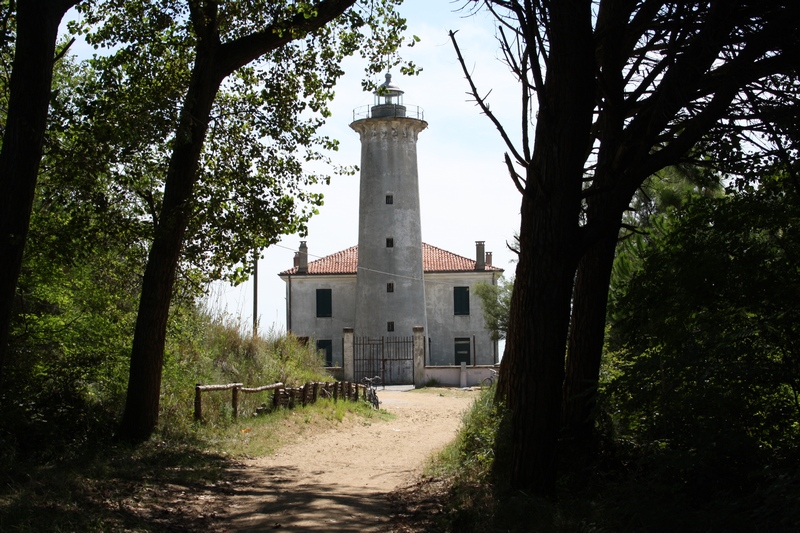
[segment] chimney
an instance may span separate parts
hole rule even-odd
[[[493,266],[492,261],[492,256],[493,252],[486,252],[485,255],[485,266],[487,267],[491,267]]]
[[[298,274],[306,274],[308,271],[308,251],[306,241],[301,241],[300,243],[298,255]]]
[[[294,254],[293,261],[293,265],[295,268],[299,268],[300,256],[300,252],[295,252]]]
[[[475,270],[485,270],[485,245],[484,241],[476,241],[476,263]]]

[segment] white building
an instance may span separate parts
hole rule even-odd
[[[476,243],[476,260],[469,259],[423,243],[422,250],[427,326],[426,330],[427,344],[426,364],[432,366],[458,365],[462,360],[469,365],[492,365],[498,362],[497,342],[491,340],[489,331],[485,327],[482,305],[472,289],[477,282],[494,284],[504,270],[491,265],[491,253],[484,254],[483,243]],[[329,366],[343,366],[343,330],[354,326],[356,314],[356,286],[358,262],[358,245],[310,262],[307,248],[304,241],[296,256],[296,266],[279,274],[286,284],[287,318],[287,329],[298,336],[313,339],[319,349],[326,351]],[[385,332],[378,336],[411,337],[411,328],[401,331],[387,323]],[[363,336],[355,329],[355,336]],[[477,259],[483,253],[483,262]]]

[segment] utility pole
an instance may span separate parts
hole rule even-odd
[[[259,253],[256,251],[254,255],[253,289],[253,337],[254,339],[258,337],[258,260]]]

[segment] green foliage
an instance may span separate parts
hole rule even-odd
[[[648,238],[626,248],[626,268],[619,268],[611,295],[609,345],[600,382],[604,408],[613,421],[619,458],[638,467],[606,490],[618,494],[617,503],[607,502],[606,512],[616,520],[639,515],[645,531],[657,522],[673,530],[794,530],[800,522],[800,516],[782,503],[797,497],[798,482],[795,462],[798,455],[800,361],[797,346],[800,279],[796,259],[800,250],[800,198],[790,179],[783,177],[763,177],[760,187],[729,193],[727,197],[696,199],[659,224]]]
[[[798,410],[797,309],[800,286],[796,258],[800,256],[800,197],[789,178],[765,178],[760,186],[723,197],[709,195],[669,210],[670,215],[651,218],[647,233],[627,240],[617,262],[608,330],[608,345],[601,374],[601,410],[597,423],[604,439],[594,462],[559,478],[557,502],[547,502],[507,489],[508,470],[503,436],[506,427],[482,421],[477,429],[468,418],[456,444],[448,448],[428,474],[448,477],[448,490],[439,503],[444,510],[426,531],[795,531],[800,525],[800,513],[793,503],[800,495],[800,473],[797,469]],[[494,439],[491,459],[484,444]],[[480,428],[492,428],[494,435],[484,435]],[[479,403],[474,412],[486,411]]]
[[[493,397],[495,388],[482,389],[480,396],[462,418],[462,425],[456,439],[441,452],[437,461],[431,467],[428,473],[432,475],[452,475],[457,472],[463,473],[472,480],[479,482],[486,481],[490,473],[495,453],[495,440],[503,412],[502,408],[494,403]]]
[[[720,183],[721,176],[717,173],[704,169],[696,164],[680,164],[665,168],[646,179],[633,197],[630,203],[630,208],[624,215],[624,225],[629,226],[635,226],[641,231],[647,231],[657,221],[681,207],[693,198],[704,197],[708,198],[718,196],[722,193],[722,187]]]
[[[105,284],[90,267],[55,269],[32,268],[30,258],[25,264],[40,276],[32,282],[30,271],[23,278],[24,307],[16,317],[9,369],[9,386],[0,398],[0,408],[4,422],[0,428],[0,470],[17,463],[62,460],[77,454],[91,454],[94,446],[104,446],[112,439],[126,384],[130,336],[135,310],[136,293],[125,293],[123,285]],[[309,381],[330,380],[324,371],[324,361],[317,351],[293,337],[274,333],[264,339],[255,339],[244,333],[242,327],[228,317],[214,317],[186,300],[178,299],[172,309],[161,392],[162,396],[159,432],[162,438],[183,438],[194,433],[193,414],[194,388],[197,383],[210,384],[241,382],[250,387],[280,382],[294,387]],[[204,395],[204,411],[213,427],[232,423],[230,392]],[[262,403],[270,399],[269,392],[241,395],[240,416],[247,417]]]
[[[508,328],[508,324],[510,313],[511,298],[514,284],[514,280],[507,281],[501,276],[494,285],[483,282],[477,283],[473,288],[474,293],[477,295],[481,302],[483,309],[486,328],[490,331],[492,340],[498,340],[505,339]]]
[[[684,449],[696,449],[720,459],[766,452],[783,454],[793,449],[799,431],[800,354],[796,347],[800,279],[794,259],[800,251],[800,236],[796,233],[800,216],[797,194],[786,180],[771,179],[759,189],[721,199],[698,200],[679,213],[671,227],[645,250],[639,268],[633,272],[627,287],[613,296],[611,341],[620,374],[611,381],[608,390],[623,427],[649,442],[661,442]]]
[[[131,334],[145,256],[144,237],[136,212],[129,211],[105,173],[88,156],[93,142],[65,126],[77,112],[75,95],[86,73],[68,60],[61,59],[54,70],[55,91],[51,107],[51,117],[20,278],[17,287],[6,368],[8,378],[0,401],[5,422],[0,439],[0,464],[42,452],[45,460],[66,455],[97,439],[96,430],[109,432],[110,419],[116,414],[125,384]],[[85,157],[83,166],[76,160]]]
[[[441,452],[426,469],[426,475],[445,480],[446,492],[440,496],[439,505],[441,512],[425,518],[424,530],[434,532],[462,532],[479,533],[489,531],[526,531],[571,533],[577,531],[606,531],[591,522],[593,509],[590,502],[573,498],[574,494],[564,494],[564,500],[559,503],[550,502],[510,489],[508,473],[511,441],[508,424],[508,411],[494,401],[495,386],[484,390],[464,417],[457,438]]]
[[[338,149],[338,141],[318,134],[318,130],[330,114],[328,104],[334,95],[334,84],[342,74],[342,59],[357,52],[369,60],[368,76],[399,63],[396,51],[404,39],[405,21],[395,10],[397,0],[383,0],[354,5],[334,21],[314,33],[296,33],[294,15],[310,20],[318,16],[314,2],[244,2],[232,0],[215,4],[221,55],[242,44],[245,37],[261,36],[272,25],[279,36],[288,31],[295,40],[224,75],[214,106],[199,163],[199,174],[182,259],[182,274],[207,280],[223,277],[239,283],[248,277],[253,251],[275,243],[281,234],[305,233],[308,218],[316,213],[324,198],[307,190],[310,185],[330,182],[330,175],[316,171],[330,163],[328,152]],[[70,28],[102,51],[88,63],[93,76],[83,92],[82,133],[104,141],[101,150],[106,170],[125,196],[126,202],[149,224],[156,225],[171,150],[175,142],[180,110],[191,82],[191,69],[201,45],[195,32],[202,23],[190,13],[190,2],[141,0],[134,2],[82,2],[79,6],[84,18],[72,22]],[[333,174],[353,172],[350,168],[333,168]],[[419,71],[410,63],[403,68],[411,74]],[[208,6],[195,5],[195,15]]]

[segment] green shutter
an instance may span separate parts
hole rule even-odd
[[[454,315],[470,315],[469,297],[469,287],[454,287]]]
[[[471,364],[471,348],[470,350],[471,339],[467,337],[462,337],[460,338],[455,338],[454,348],[455,354],[455,365],[460,365],[462,361],[467,364]]]
[[[316,289],[316,303],[317,307],[316,312],[316,317],[332,317],[332,289]]]

